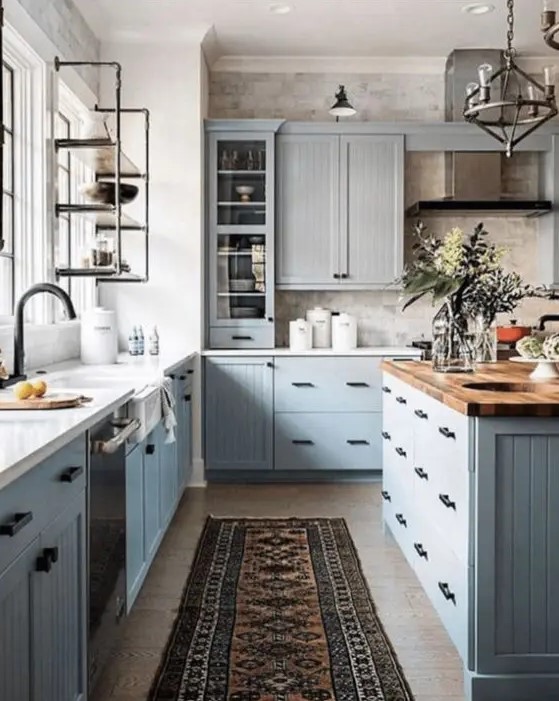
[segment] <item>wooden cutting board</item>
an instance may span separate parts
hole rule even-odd
[[[32,398],[24,400],[18,400],[14,397],[10,398],[5,398],[0,395],[0,410],[50,410],[71,408],[75,408],[92,401],[92,399],[81,395],[56,393],[49,393],[48,395],[40,398]]]

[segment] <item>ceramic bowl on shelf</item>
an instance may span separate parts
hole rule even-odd
[[[99,182],[87,183],[80,186],[80,193],[90,202],[96,204],[102,204],[115,205],[115,186],[114,182],[104,181],[97,181]],[[120,183],[119,189],[120,201],[121,204],[128,204],[134,200],[138,194],[139,188],[134,185],[126,183]]]
[[[242,185],[240,186],[236,186],[235,190],[240,197],[242,202],[251,202],[251,195],[254,193],[255,189],[253,186]]]

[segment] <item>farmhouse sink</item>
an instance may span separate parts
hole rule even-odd
[[[559,383],[555,384],[538,382],[500,382],[470,382],[463,385],[463,389],[468,389],[481,391],[492,392],[525,393],[540,394],[559,393]]]

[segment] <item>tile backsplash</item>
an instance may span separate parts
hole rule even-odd
[[[80,321],[69,321],[50,325],[34,325],[25,327],[25,369],[37,369],[48,365],[79,357],[80,353]],[[0,326],[0,355],[6,362],[9,372],[13,370],[13,326]]]

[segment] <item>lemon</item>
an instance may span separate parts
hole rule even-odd
[[[24,400],[29,398],[33,396],[33,387],[30,382],[25,381],[21,381],[16,384],[14,388],[14,394],[18,400]]]
[[[47,384],[44,380],[38,379],[40,380],[36,380],[32,383],[33,395],[38,398],[39,398],[44,396],[47,390]]]

